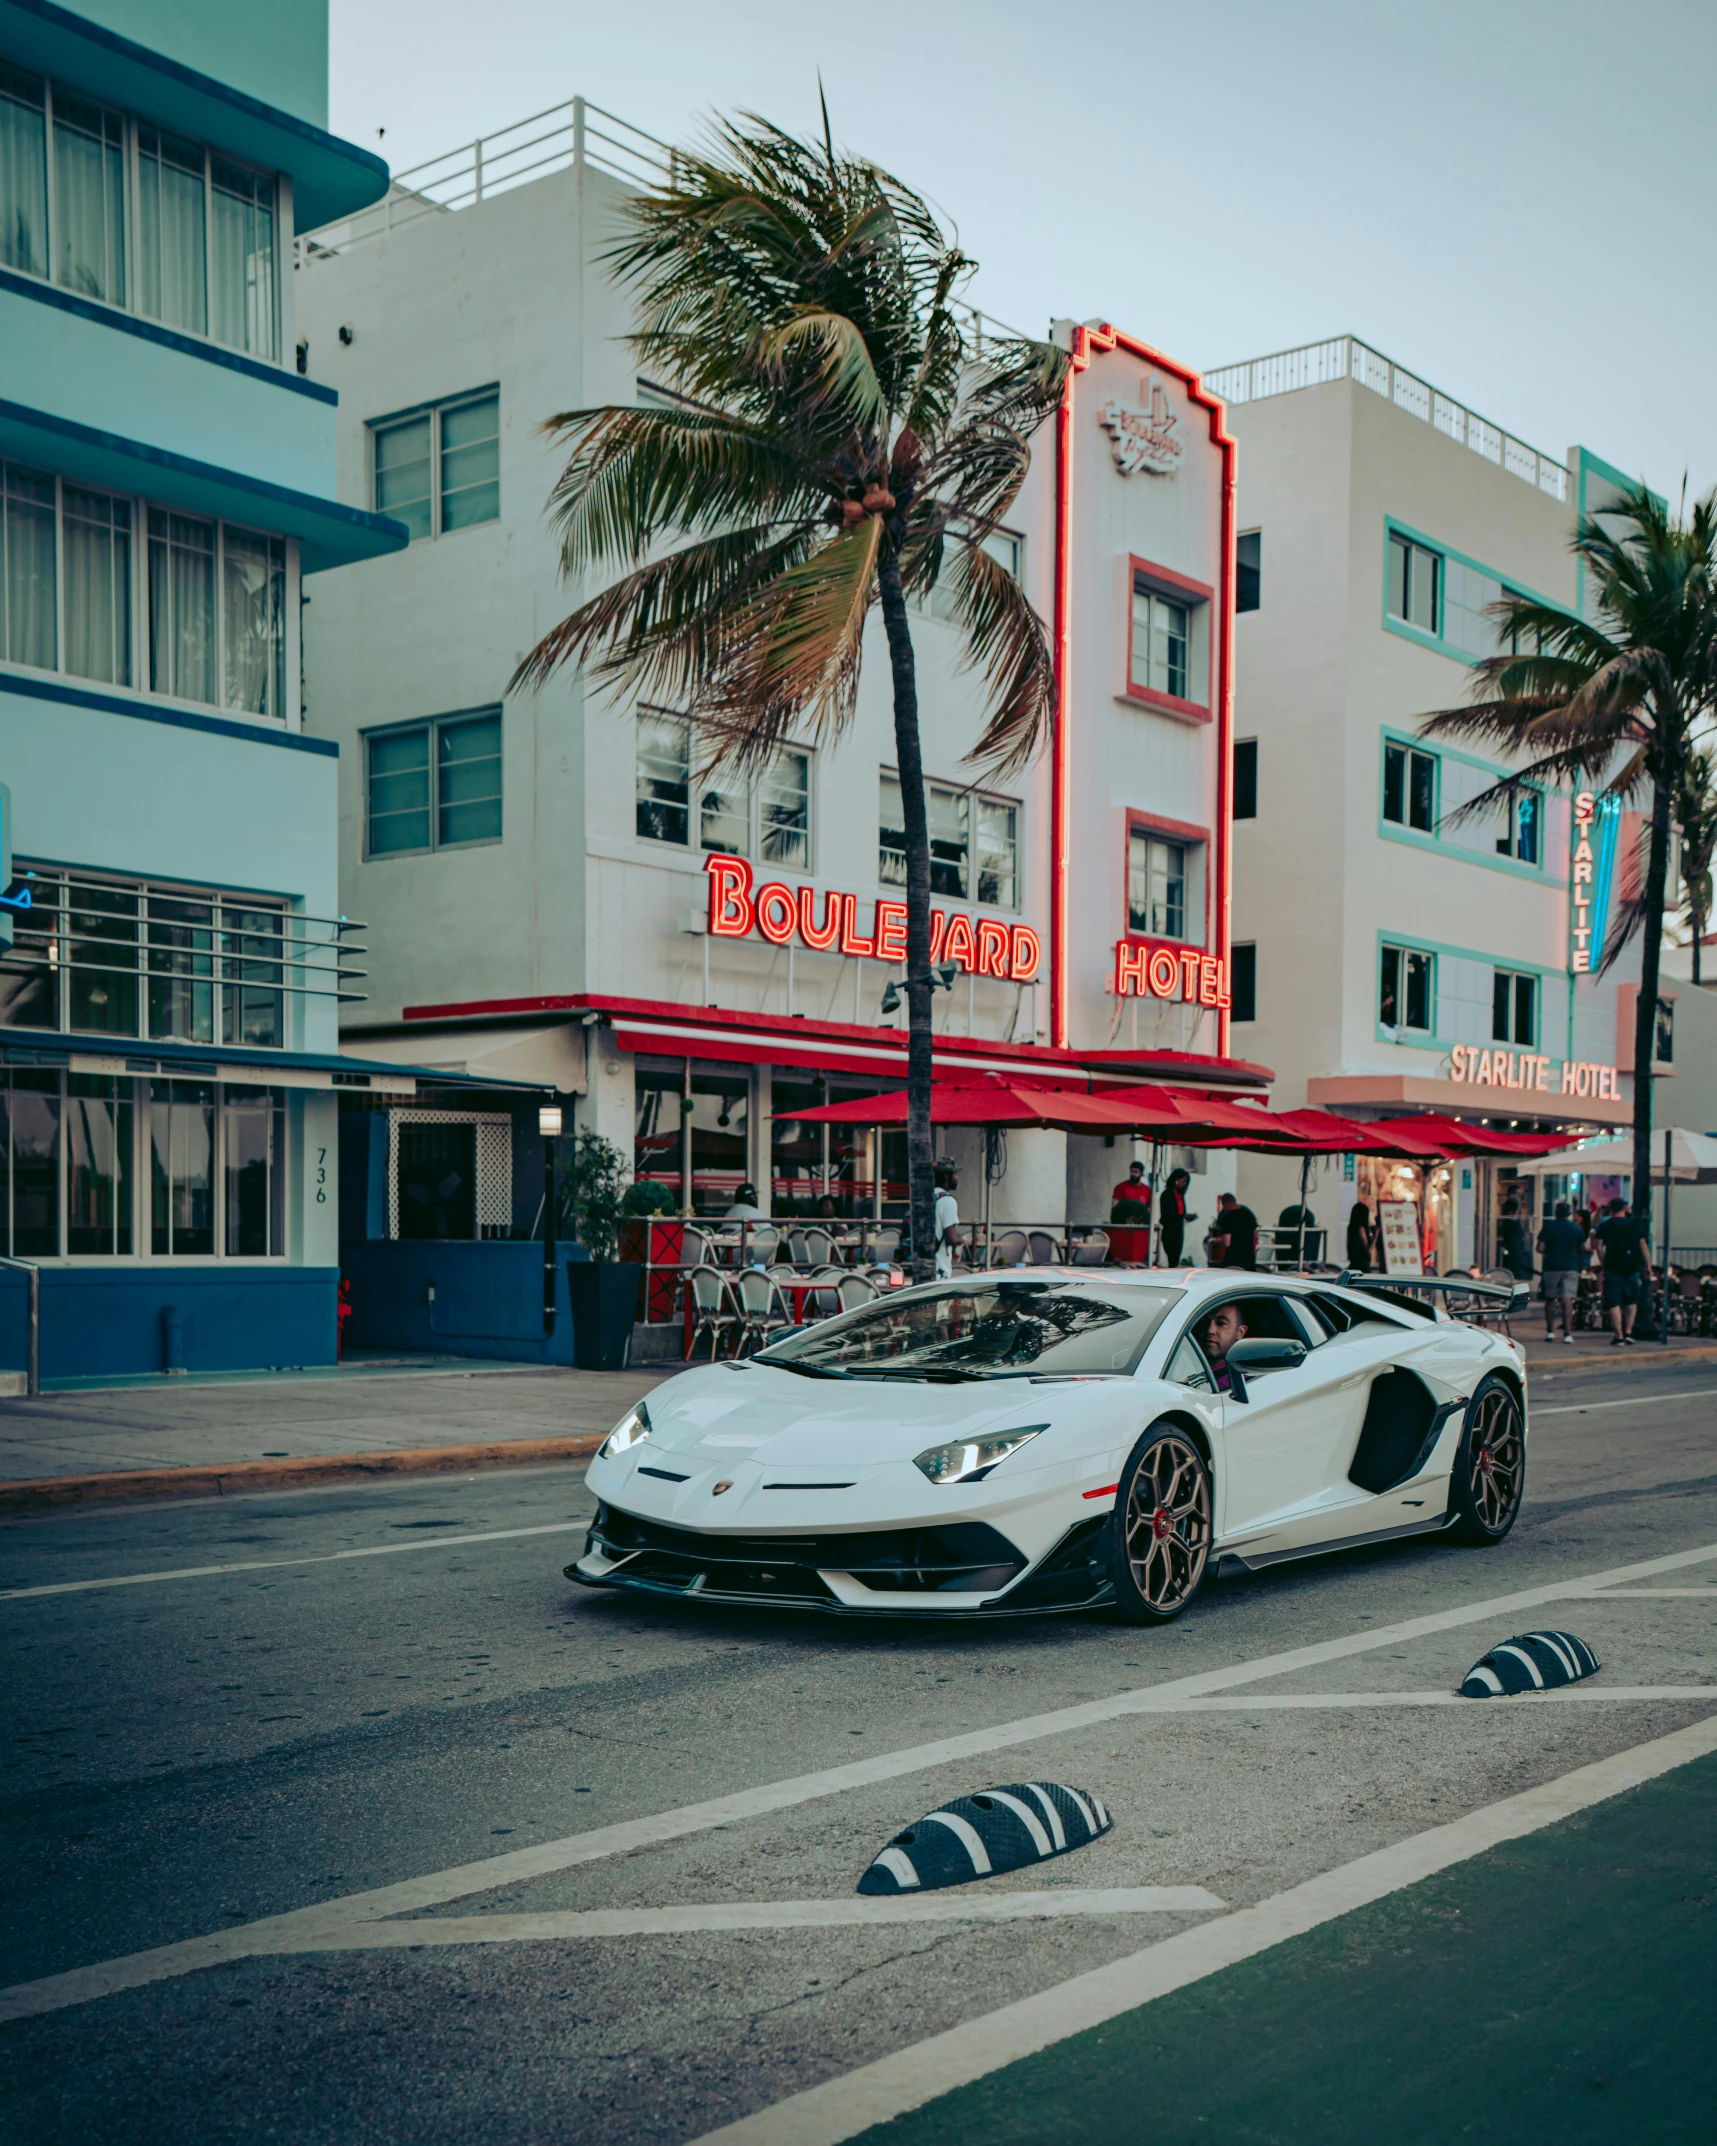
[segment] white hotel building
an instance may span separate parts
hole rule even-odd
[[[1477,753],[1419,736],[1422,715],[1466,700],[1470,663],[1497,646],[1484,608],[1512,590],[1580,611],[1587,597],[1569,547],[1581,514],[1600,510],[1624,476],[1580,446],[1560,461],[1525,445],[1350,336],[1208,374],[1239,443],[1240,612],[1237,633],[1233,1048],[1276,1069],[1275,1106],[1307,1103],[1362,1117],[1426,1109],[1492,1125],[1581,1129],[1630,1123],[1637,949],[1598,977],[1606,932],[1637,852],[1638,815],[1600,812],[1583,834],[1568,793],[1529,794],[1508,814],[1459,823],[1451,816],[1504,772]],[[1348,1160],[1328,1166],[1312,1203],[1320,1224],[1338,1224],[1354,1197],[1423,1196],[1441,1264],[1494,1259],[1494,1217],[1509,1190],[1532,1212],[1533,1181],[1469,1162],[1430,1172]],[[1266,1222],[1297,1193],[1297,1164],[1246,1157],[1239,1189]],[[1672,1123],[1674,1084],[1666,1081],[1657,1114]]]
[[[703,776],[692,728],[676,710],[601,701],[572,674],[533,694],[505,690],[518,660],[578,596],[562,584],[544,507],[561,458],[541,427],[556,412],[659,395],[627,351],[628,308],[599,265],[629,192],[659,169],[660,146],[579,101],[396,182],[387,204],[315,235],[300,255],[296,309],[307,376],[339,390],[341,493],[409,524],[411,547],[318,585],[305,622],[308,727],[341,745],[341,898],[366,923],[371,995],[347,1033],[372,1054],[552,1083],[577,1098],[577,1122],[611,1136],[699,1211],[721,1210],[746,1178],[781,1212],[830,1196],[849,1214],[904,1196],[896,1141],[796,1125],[794,1110],[903,1081],[905,1015],[885,1003],[902,972],[902,884],[889,679],[879,620],[872,629],[855,723],[832,748],[790,748],[754,783]],[[1218,405],[1189,372],[1123,335],[1063,325],[1078,364],[1064,421],[1045,428],[1005,552],[1058,641],[1063,709],[1057,745],[1015,782],[978,781],[966,759],[985,717],[957,632],[930,607],[914,619],[943,961],[953,984],[935,996],[938,1064],[1116,1081],[1175,1079],[1261,1091],[1268,1074],[1228,1048],[1226,951],[1234,551],[1233,454]],[[1034,1221],[1101,1219],[1130,1151],[1036,1131],[1012,1137],[993,1212]],[[500,1097],[445,1116],[484,1119],[476,1231],[501,1235],[531,1223],[534,1131]],[[976,1137],[946,1145],[975,1161]]]

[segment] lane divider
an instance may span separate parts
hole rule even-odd
[[[973,2020],[703,2135],[692,2146],[835,2146],[1065,2039],[1112,2020],[1503,1844],[1528,1835],[1717,1751],[1717,1718],[1620,1753],[1341,1866],[1256,1905],[1204,1924]]]
[[[0,2021],[55,2011],[236,1959],[279,1951],[284,1942],[345,1927],[353,1921],[407,1914],[933,1768],[1160,1709],[1166,1700],[1197,1697],[1272,1679],[1558,1601],[1597,1586],[1620,1586],[1717,1560],[1715,1543],[1415,1617],[978,1730],[762,1785],[463,1864],[452,1868],[0,1989]],[[1547,1704],[1550,1696],[1515,1704]]]

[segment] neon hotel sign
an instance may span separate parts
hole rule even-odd
[[[709,934],[723,938],[745,938],[754,931],[777,946],[796,945],[900,965],[906,961],[906,903],[880,898],[869,908],[867,933],[859,932],[859,898],[852,893],[824,892],[820,898],[813,887],[772,881],[753,887],[752,867],[742,858],[718,853],[707,858]],[[1022,983],[1036,979],[1043,955],[1039,934],[1029,926],[934,909],[931,916],[931,964],[952,963],[969,974]]]
[[[1611,1065],[1568,1060],[1560,1062],[1559,1081],[1553,1086],[1551,1079],[1553,1060],[1530,1053],[1456,1045],[1451,1052],[1451,1081],[1503,1089],[1620,1101],[1617,1067]]]

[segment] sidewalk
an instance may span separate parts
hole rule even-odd
[[[1516,1315],[1511,1321],[1514,1337],[1525,1346],[1528,1374],[1642,1366],[1660,1363],[1708,1363],[1717,1368],[1717,1338],[1671,1333],[1667,1343],[1639,1339],[1632,1349],[1613,1349],[1608,1329],[1575,1331],[1570,1344],[1564,1344],[1559,1333],[1553,1342],[1545,1341],[1541,1308],[1534,1304],[1530,1312]]]
[[[439,1358],[403,1363],[354,1363],[336,1371],[164,1380],[0,1401],[0,1513],[36,1511],[99,1500],[221,1494],[322,1481],[572,1459],[588,1455],[627,1408],[671,1371],[589,1372]]]

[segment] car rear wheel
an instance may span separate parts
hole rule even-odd
[[[1184,1610],[1203,1580],[1208,1563],[1212,1532],[1211,1480],[1205,1461],[1186,1432],[1170,1423],[1148,1429],[1135,1448],[1122,1473],[1107,1532],[1107,1559],[1117,1613],[1128,1622],[1147,1624],[1170,1621]]]
[[[1490,1546],[1503,1540],[1514,1525],[1522,1501],[1525,1471],[1525,1429],[1521,1405],[1509,1382],[1491,1373],[1482,1380],[1469,1405],[1464,1430],[1451,1475],[1449,1511],[1455,1517],[1450,1531],[1456,1540],[1472,1546]]]

